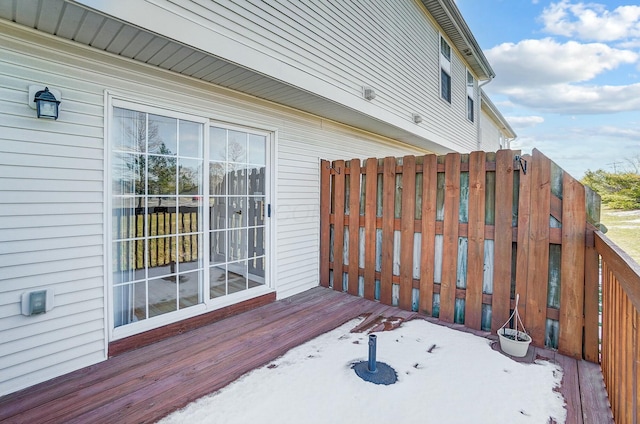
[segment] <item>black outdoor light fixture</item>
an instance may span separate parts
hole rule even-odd
[[[37,117],[40,118],[51,119],[58,120],[59,107],[60,101],[49,91],[48,87],[44,87],[46,88],[35,93],[34,102],[36,103]]]

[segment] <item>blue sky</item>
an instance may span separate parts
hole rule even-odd
[[[527,154],[534,146],[576,178],[581,178],[586,170],[604,169],[609,172],[632,169],[628,161],[640,160],[640,5],[627,1],[582,2],[570,0],[455,0],[458,7],[496,73],[496,79],[483,87],[519,136],[511,145]]]

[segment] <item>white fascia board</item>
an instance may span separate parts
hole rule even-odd
[[[331,101],[397,128],[405,135],[402,141],[408,141],[407,133],[413,134],[412,139],[424,139],[424,148],[436,151],[455,151],[457,147],[431,131],[418,126],[409,119],[404,119],[365,99],[358,95],[348,93],[327,82],[296,67],[278,60],[260,51],[216,31],[208,25],[208,21],[203,17],[179,7],[172,3],[164,0],[127,0],[125,5],[125,0],[75,0],[74,2],[120,20],[192,47],[204,52],[298,88],[311,94]],[[433,148],[440,145],[443,149]],[[363,83],[358,82],[357,85],[367,85]]]

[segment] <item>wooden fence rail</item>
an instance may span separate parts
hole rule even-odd
[[[322,285],[429,315],[477,329],[496,331],[510,316],[516,293],[520,294],[520,313],[535,345],[557,348],[564,354],[598,361],[598,293],[584,287],[598,287],[598,274],[586,266],[585,257],[593,259],[593,225],[587,224],[587,218],[596,223],[600,217],[586,216],[599,209],[599,198],[538,151],[521,157],[517,151],[502,150],[495,153],[447,154],[378,159],[322,161],[320,281]]]
[[[601,233],[595,233],[595,248],[601,258],[602,266],[602,334],[601,367],[615,422],[619,424],[634,424],[640,422],[639,394],[638,385],[640,377],[640,267],[628,255]]]

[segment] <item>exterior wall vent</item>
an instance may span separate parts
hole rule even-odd
[[[363,95],[366,100],[371,100],[375,99],[376,95],[375,91],[373,88],[367,87],[363,87]]]

